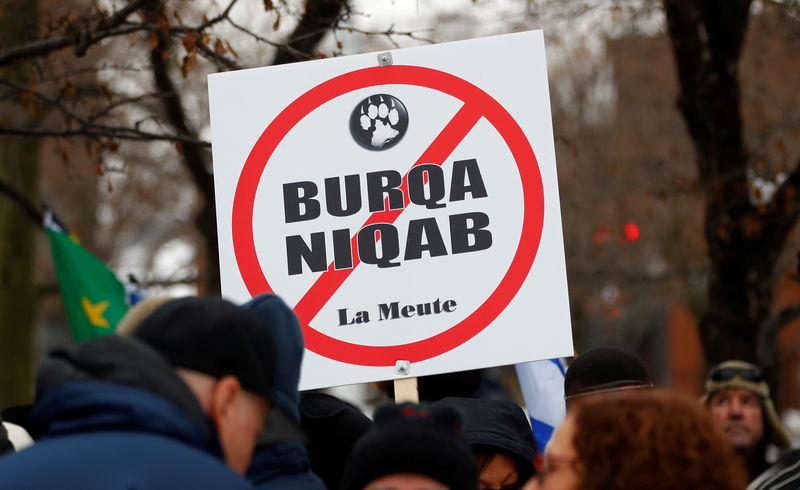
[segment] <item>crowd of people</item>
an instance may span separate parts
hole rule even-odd
[[[0,489],[143,489],[420,490],[473,490],[708,489],[713,490],[800,489],[800,451],[790,449],[791,441],[776,412],[763,372],[755,365],[733,359],[711,369],[700,401],[655,388],[644,364],[633,353],[614,347],[594,348],[576,357],[566,372],[563,391],[568,415],[539,454],[528,417],[522,408],[509,399],[464,397],[455,390],[427,403],[383,404],[370,419],[354,406],[321,391],[297,392],[304,347],[301,328],[292,310],[279,297],[265,293],[240,306],[218,298],[149,299],[131,309],[114,334],[96,338],[48,354],[39,366],[32,405],[3,409],[0,427]]]

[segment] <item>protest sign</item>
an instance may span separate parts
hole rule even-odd
[[[302,389],[455,371],[571,355],[572,345],[555,159],[542,32],[531,32],[213,75],[208,77],[223,295],[240,302],[262,292],[276,292],[293,307],[301,323],[307,350],[300,379]]]

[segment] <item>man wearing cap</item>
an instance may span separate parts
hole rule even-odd
[[[701,400],[708,408],[713,420],[724,433],[727,439],[745,461],[751,478],[755,477],[769,466],[766,460],[767,444],[772,443],[781,449],[787,449],[790,444],[790,439],[786,430],[781,423],[770,397],[770,391],[760,368],[747,362],[736,360],[731,360],[719,364],[710,371]]]
[[[0,488],[49,489],[231,489],[252,488],[241,476],[249,464],[256,438],[262,432],[273,393],[272,378],[273,340],[251,313],[221,299],[182,298],[165,304],[145,319],[136,331],[136,338],[110,335],[85,341],[71,348],[53,352],[44,359],[37,374],[35,401],[26,426],[37,441],[32,447],[0,459]]]
[[[644,364],[638,356],[622,348],[611,346],[602,346],[590,349],[576,357],[567,369],[564,380],[564,395],[567,411],[573,403],[587,396],[610,392],[633,389],[649,389],[653,387],[651,378]]]

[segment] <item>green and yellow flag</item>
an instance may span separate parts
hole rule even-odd
[[[119,321],[128,309],[125,288],[111,270],[100,260],[78,244],[74,237],[66,233],[63,227],[56,223],[50,211],[45,216],[45,226],[64,306],[75,341],[79,342],[91,338],[112,333]]]

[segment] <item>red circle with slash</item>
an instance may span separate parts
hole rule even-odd
[[[275,149],[294,126],[321,105],[337,97],[358,89],[389,84],[414,85],[439,91],[465,102],[461,109],[426,151],[427,162],[445,160],[479,119],[484,118],[496,129],[510,150],[519,171],[523,192],[524,211],[520,241],[508,270],[496,288],[478,308],[457,324],[438,334],[422,340],[394,346],[376,346],[355,344],[330,337],[309,326],[311,321],[354,269],[334,270],[332,266],[320,276],[294,308],[302,327],[306,348],[322,356],[345,363],[366,366],[394,366],[399,359],[417,362],[433,358],[454,349],[482,331],[506,308],[526,279],[533,264],[541,239],[544,215],[544,201],[543,186],[537,160],[525,134],[507,110],[489,95],[475,85],[448,73],[430,68],[403,65],[360,69],[338,76],[315,86],[292,102],[275,118],[261,135],[248,156],[238,181],[232,210],[232,233],[235,256],[243,281],[252,296],[273,290],[259,265],[253,233],[253,208],[259,181]]]

